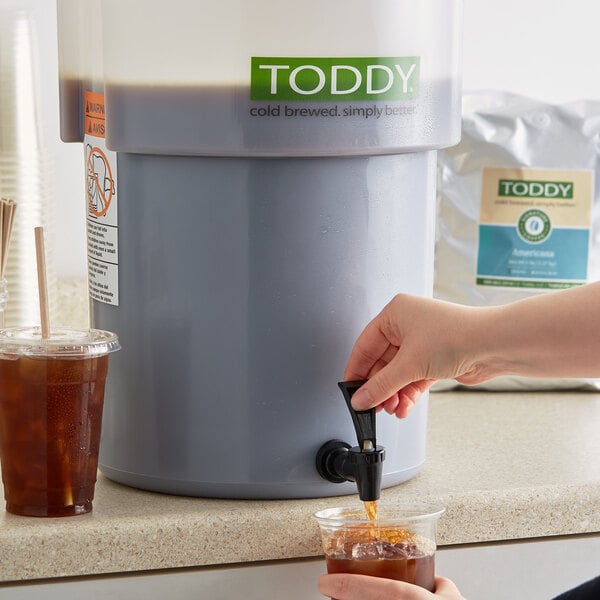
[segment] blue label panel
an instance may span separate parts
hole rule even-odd
[[[477,269],[477,278],[488,277],[520,279],[573,281],[574,284],[587,281],[589,241],[589,229],[553,229],[548,237],[542,242],[534,244],[525,242],[518,234],[515,226],[479,225],[479,247]]]

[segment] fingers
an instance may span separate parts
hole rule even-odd
[[[398,418],[406,418],[421,396],[426,391],[436,382],[432,379],[430,379],[412,382],[397,393],[398,401],[397,405],[393,413]]]
[[[337,600],[435,600],[435,596],[423,588],[402,582],[383,578],[379,578],[353,574],[340,574],[322,575],[318,582],[319,593]]]
[[[393,415],[398,407],[399,403],[399,398],[397,393],[395,395],[388,399],[382,404],[377,408],[383,408],[388,414]]]
[[[344,375],[345,380],[367,379],[367,381],[353,396],[352,405],[355,410],[366,410],[383,405],[383,409],[401,419],[407,416],[421,394],[433,384],[434,380],[429,378],[436,372],[431,367],[431,352],[427,344],[423,344],[423,339],[429,339],[427,332],[437,320],[425,318],[421,314],[428,309],[430,313],[432,304],[423,299],[419,299],[406,295],[397,295],[365,328],[358,338],[352,350]],[[435,314],[447,310],[445,305],[435,304]]]
[[[381,367],[389,362],[397,349],[390,349],[390,343],[386,336],[382,333],[375,319],[367,325],[356,341],[352,350],[344,375],[344,380],[349,381],[368,378],[369,374],[373,372],[378,366]]]
[[[465,600],[456,586],[449,578],[435,577],[436,588],[434,594],[423,588],[403,582],[386,579],[353,574],[340,574],[323,575],[319,578],[318,585],[319,592],[324,595],[337,600],[434,600],[438,599],[449,600]]]
[[[401,418],[406,416],[421,394],[432,385],[433,380],[423,380],[411,375],[407,370],[411,363],[410,359],[400,358],[398,352],[393,360],[387,365],[372,375],[354,394],[352,400],[352,405],[355,410],[366,410],[379,405],[385,402],[389,402],[386,410],[395,412]]]
[[[373,399],[372,395],[366,395],[364,388],[366,388],[366,393],[371,394],[366,383],[354,394],[352,401],[353,408],[356,410],[366,410],[375,406],[379,409],[383,409],[389,414],[401,418],[406,418],[422,394],[426,391],[437,381],[433,379],[423,379],[425,380],[413,381],[381,402]],[[372,381],[367,383],[372,386]]]
[[[435,580],[436,585],[435,594],[435,598],[442,598],[446,600],[465,600],[455,584],[449,579],[442,577],[436,577]]]

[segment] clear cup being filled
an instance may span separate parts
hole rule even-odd
[[[436,523],[445,510],[442,506],[421,503],[407,504],[377,504],[376,519],[369,518],[362,507],[346,507],[326,509],[314,514],[319,524],[328,573],[346,573],[366,575],[403,581],[420,586],[430,591],[435,589]]]
[[[48,337],[43,337],[39,327],[0,329],[0,459],[7,511],[16,515],[47,517],[70,516],[91,511],[96,480],[105,385],[110,353],[120,349],[117,335],[106,331],[63,328],[51,329]]]

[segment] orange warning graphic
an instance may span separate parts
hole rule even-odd
[[[85,90],[84,97],[84,130],[85,134],[101,138],[105,138],[105,111],[104,94]]]
[[[100,148],[88,145],[87,150],[86,171],[87,169],[87,195],[90,213],[97,217],[101,217],[105,215],[109,208],[113,197],[115,193],[115,183],[109,161],[104,151]]]

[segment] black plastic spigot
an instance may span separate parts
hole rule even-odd
[[[338,385],[342,392],[348,408],[350,412],[356,433],[359,447],[363,450],[373,449],[376,445],[376,414],[375,409],[371,409],[362,411],[357,411],[353,409],[351,402],[353,396],[356,392],[366,381],[357,381],[339,382]]]
[[[362,501],[373,501],[379,499],[385,454],[385,448],[376,445],[376,417],[375,408],[364,411],[356,411],[352,408],[351,401],[353,395],[365,381],[355,381],[341,382],[337,384],[342,391],[352,418],[359,445],[354,447],[340,440],[331,440],[322,445],[317,454],[317,470],[321,476],[331,482],[338,483],[349,481],[355,481],[357,485],[359,496]]]

